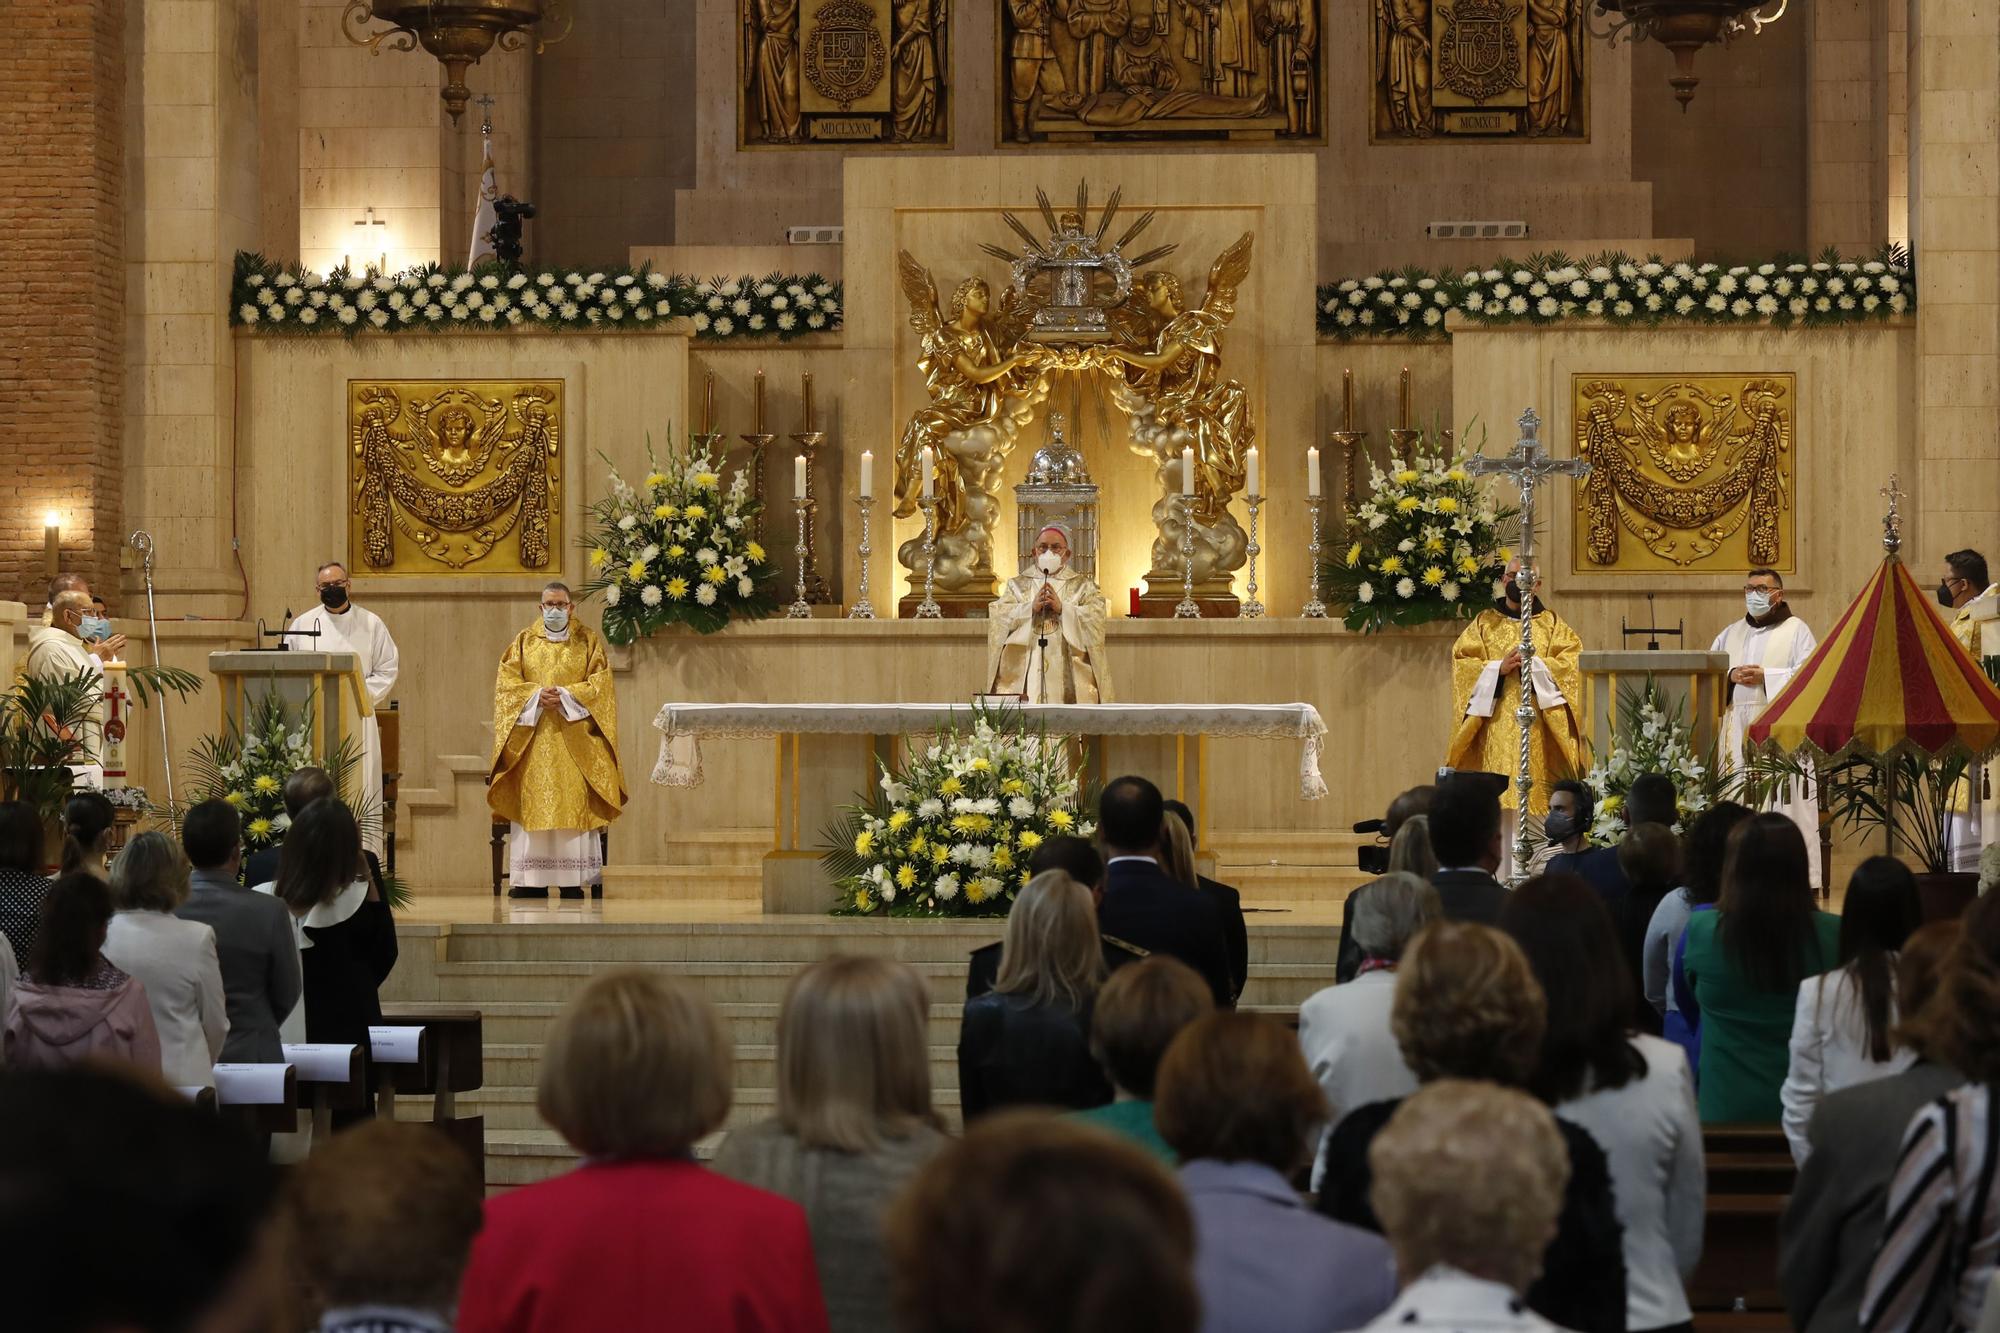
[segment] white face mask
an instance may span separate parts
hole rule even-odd
[[[1771,611],[1773,605],[1770,593],[1760,592],[1750,592],[1745,595],[1746,611],[1753,617],[1762,617]]]
[[[1045,551],[1036,556],[1036,565],[1046,575],[1052,575],[1060,571],[1065,563],[1062,555],[1054,551]]]
[[[543,607],[542,618],[545,629],[551,633],[561,633],[565,631],[569,623],[570,611],[561,607]]]

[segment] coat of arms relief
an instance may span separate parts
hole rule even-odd
[[[1587,47],[1583,10],[1590,0],[1367,0],[1372,9],[1373,44],[1371,137],[1377,142],[1434,142],[1466,137],[1577,140],[1588,139]]]

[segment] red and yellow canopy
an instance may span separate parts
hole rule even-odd
[[[1828,760],[1859,752],[1883,757],[1914,748],[1929,756],[1960,752],[1983,758],[2000,745],[2000,694],[1958,642],[1902,564],[1891,555],[1788,684],[1748,729],[1751,747],[1779,753],[1809,750]]]

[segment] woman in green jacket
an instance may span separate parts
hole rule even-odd
[[[1717,910],[1694,914],[1687,926],[1683,967],[1687,987],[1698,1007],[1700,1027],[1699,1108],[1703,1123],[1777,1123],[1781,1115],[1780,1090],[1788,1069],[1789,1039],[1799,982],[1837,965],[1839,918],[1817,909],[1810,883],[1806,845],[1799,828],[1784,815],[1765,812],[1743,822],[1732,832]]]

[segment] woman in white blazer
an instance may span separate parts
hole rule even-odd
[[[1841,965],[1834,971],[1805,979],[1799,987],[1791,1038],[1788,1073],[1780,1091],[1782,1123],[1796,1163],[1803,1164],[1809,1152],[1808,1129],[1814,1110],[1828,1094],[1855,1084],[1902,1072],[1915,1062],[1915,1052],[1897,1044],[1891,1035],[1899,1013],[1895,990],[1895,960],[1905,941],[1921,922],[1921,905],[1911,870],[1890,856],[1875,856],[1858,865],[1849,882],[1840,923],[1838,948]]]
[[[141,981],[145,988],[160,1041],[163,1078],[174,1087],[213,1086],[213,1066],[220,1057],[229,1027],[214,931],[208,925],[180,919],[172,913],[189,895],[189,864],[177,842],[166,833],[150,832],[137,835],[119,854],[110,871],[115,911],[102,952],[113,964]]]

